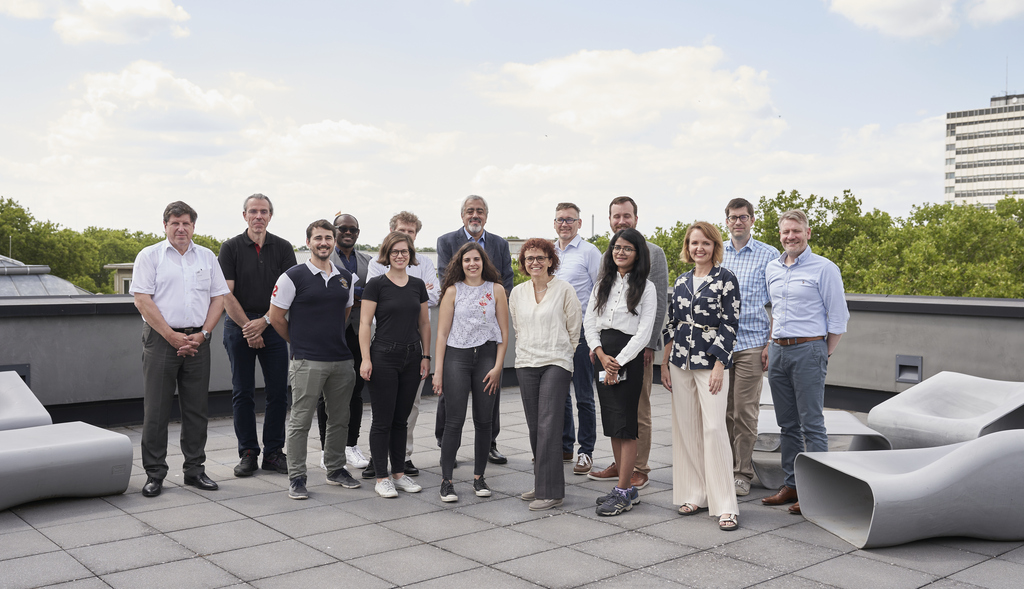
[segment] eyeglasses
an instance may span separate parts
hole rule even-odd
[[[529,264],[538,263],[546,261],[549,258],[546,256],[529,256],[524,259]]]
[[[580,219],[572,218],[555,218],[554,220],[555,224],[563,225],[566,224],[573,224]]]
[[[394,250],[394,249],[389,252],[389,256],[392,258],[397,258],[408,257],[410,254],[410,250],[406,249],[402,250]]]
[[[620,252],[628,255],[636,251],[635,247],[616,245],[612,247],[613,252]]]
[[[749,215],[744,214],[739,216],[733,215],[727,216],[727,222],[734,223],[738,221],[746,223],[745,222],[749,221],[752,217]]]
[[[337,225],[335,226],[339,233],[344,234],[346,233],[359,234],[360,228],[356,226]]]

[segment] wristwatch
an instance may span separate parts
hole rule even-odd
[[[211,332],[207,331],[204,329],[202,329],[201,332],[204,336],[205,340],[209,341]]]
[[[429,355],[422,355],[422,359],[425,359],[430,360],[431,358],[431,356]]]
[[[271,321],[268,315],[264,315],[263,318],[268,326],[272,325],[271,324]]]

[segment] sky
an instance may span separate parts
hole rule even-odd
[[[250,193],[266,193],[276,206],[269,230],[300,246],[308,223],[344,211],[360,219],[362,243],[379,244],[394,213],[414,211],[424,223],[417,244],[431,247],[439,235],[460,227],[459,206],[466,194],[479,194],[489,202],[488,230],[503,236],[552,237],[555,203],[574,201],[582,210],[584,236],[608,231],[607,206],[612,197],[628,195],[636,199],[641,232],[699,219],[722,222],[725,203],[736,196],[756,200],[783,190],[832,197],[849,188],[865,205],[905,217],[914,205],[942,202],[945,112],[987,107],[992,96],[1024,92],[1024,0],[792,0],[788,1],[578,0],[359,0],[271,2],[248,0],[0,0],[0,195],[29,208],[35,217],[78,230],[93,226],[161,233],[161,212],[168,202],[183,200],[198,210],[197,232],[225,239],[243,231],[242,202]]]

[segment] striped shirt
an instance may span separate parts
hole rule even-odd
[[[769,303],[765,273],[766,265],[781,254],[777,249],[751,237],[745,245],[737,251],[733,246],[731,239],[725,240],[722,266],[730,270],[738,279],[740,286],[740,298],[742,302],[737,337],[733,353],[756,347],[763,347],[768,343],[770,322],[764,307]]]

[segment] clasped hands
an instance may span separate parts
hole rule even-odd
[[[256,349],[266,347],[262,337],[262,333],[268,326],[265,319],[262,316],[248,321],[242,328],[242,334],[246,339],[250,348]]]

